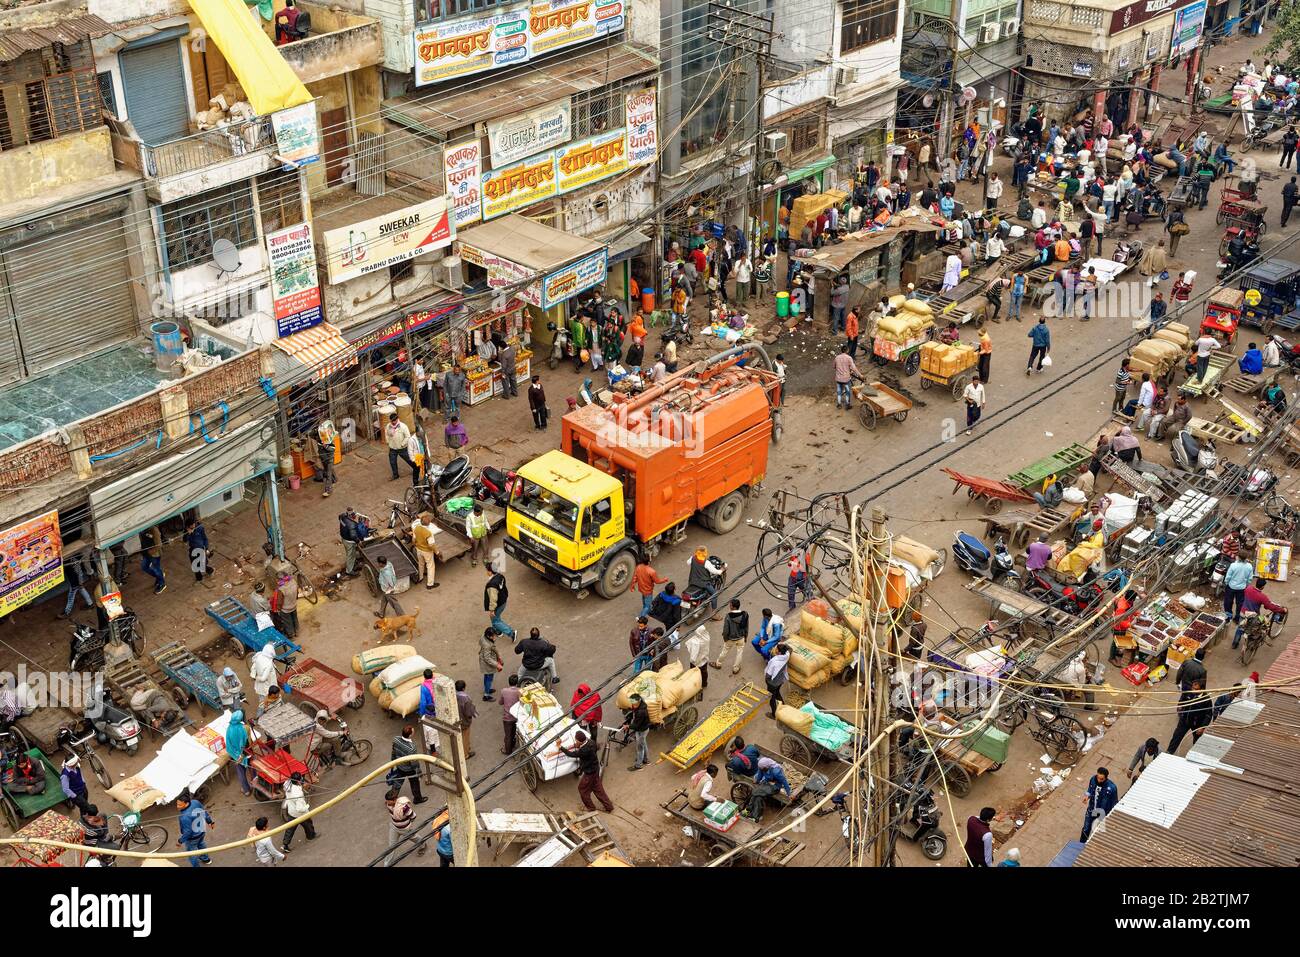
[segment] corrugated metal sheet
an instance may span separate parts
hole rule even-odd
[[[1230,739],[1221,737],[1207,732],[1189,750],[1186,756],[1187,760],[1201,766],[1214,768],[1240,774],[1244,770],[1223,761],[1234,742]]]
[[[1257,701],[1253,702],[1238,700],[1231,703],[1220,716],[1219,721],[1233,724],[1244,725],[1252,724],[1264,709],[1264,703]]]
[[[1147,768],[1120,800],[1113,813],[1123,812],[1141,820],[1166,828],[1171,827],[1206,780],[1206,773],[1196,765],[1178,756],[1161,753]]]
[[[1261,682],[1266,687],[1288,682],[1284,687],[1273,687],[1274,690],[1300,698],[1300,635],[1282,651],[1262,677]]]
[[[96,15],[83,14],[78,16],[62,18],[56,23],[46,27],[34,27],[0,32],[0,62],[9,62],[28,52],[42,49],[56,43],[71,44],[105,35],[113,31],[112,26]]]
[[[1250,724],[1218,720],[1184,759],[1161,754],[1093,835],[1075,866],[1146,866],[1179,867],[1238,866],[1295,867],[1300,864],[1300,700],[1285,694],[1265,692],[1260,696],[1263,707]],[[1189,768],[1197,768],[1191,757],[1203,762],[1197,773],[1203,780],[1168,827],[1128,812],[1135,808],[1148,808],[1159,799],[1160,786],[1176,785],[1169,774],[1151,781],[1153,791],[1130,802],[1130,795],[1147,785],[1151,771],[1163,762],[1182,762]],[[1211,761],[1220,761],[1241,773],[1212,769]]]

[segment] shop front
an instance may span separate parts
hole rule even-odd
[[[454,247],[465,268],[465,283],[468,288],[498,291],[498,308],[470,325],[468,349],[483,360],[477,378],[484,378],[501,340],[515,344],[520,359],[526,359],[533,344],[548,348],[554,336],[547,326],[564,324],[569,317],[567,304],[583,293],[603,286],[609,278],[609,251],[606,244],[562,231],[514,213],[462,231]],[[478,383],[479,398],[470,401],[481,401],[500,391],[497,383]],[[467,367],[473,396],[476,377]]]

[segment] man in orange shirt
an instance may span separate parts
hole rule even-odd
[[[848,355],[856,357],[860,332],[860,324],[856,306],[849,309],[845,321],[844,333],[848,347]]]
[[[1056,261],[1068,261],[1070,258],[1070,245],[1063,232],[1054,245],[1054,253]]]
[[[648,556],[641,554],[633,575],[633,584],[642,597],[643,603],[641,611],[641,616],[648,616],[652,602],[653,593],[655,585],[667,583],[668,579],[659,576],[656,570],[650,565]]]

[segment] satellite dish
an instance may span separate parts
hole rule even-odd
[[[232,273],[239,269],[241,264],[238,249],[229,239],[221,238],[214,242],[212,249],[213,264],[221,274]]]

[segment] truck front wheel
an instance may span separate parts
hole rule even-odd
[[[597,585],[597,591],[604,599],[612,599],[618,597],[626,591],[630,584],[636,565],[635,557],[631,551],[623,551],[609,561]]]
[[[731,493],[719,501],[710,509],[709,524],[713,531],[720,535],[729,533],[735,530],[742,522],[745,503],[745,497],[739,490]]]

